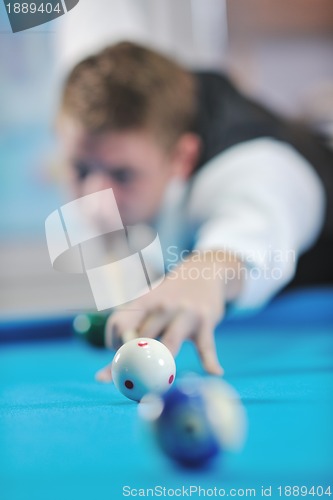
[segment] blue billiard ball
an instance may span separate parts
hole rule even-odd
[[[160,398],[150,395],[146,396],[140,405],[139,410],[142,417],[150,422],[156,441],[160,448],[167,456],[184,465],[191,466],[203,466],[219,454],[241,448],[245,439],[247,424],[245,411],[237,393],[230,385],[220,379],[206,378],[200,378],[196,376],[190,376],[182,379]]]
[[[221,447],[217,437],[209,421],[206,409],[206,405],[201,393],[197,389],[190,392],[186,391],[180,384],[170,390],[163,398],[163,409],[161,414],[154,424],[156,438],[158,443],[161,448],[168,456],[184,465],[189,465],[196,466],[207,462],[219,453]]]

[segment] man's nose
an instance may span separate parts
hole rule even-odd
[[[91,173],[84,181],[84,191],[86,195],[106,189],[111,188],[115,191],[115,184],[111,177],[100,172]]]
[[[83,196],[98,192],[107,189],[112,188],[114,196],[116,200],[118,208],[121,213],[122,199],[123,195],[119,187],[115,181],[109,176],[99,172],[92,173],[92,174],[84,180],[83,192]],[[109,218],[109,206],[103,206],[103,203],[94,203],[93,205],[89,204],[87,208],[87,215],[89,211],[90,217],[97,218],[103,218],[106,213]]]

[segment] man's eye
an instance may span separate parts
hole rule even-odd
[[[134,172],[128,169],[120,169],[118,170],[114,170],[111,174],[112,179],[116,182],[120,184],[129,184],[135,180],[135,176]]]
[[[91,170],[88,165],[85,164],[81,162],[79,162],[74,164],[74,169],[78,179],[80,180],[84,180],[89,174]]]

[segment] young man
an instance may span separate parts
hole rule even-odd
[[[225,76],[209,73],[193,74],[157,53],[132,43],[124,42],[108,48],[78,64],[68,77],[64,89],[59,118],[59,131],[70,166],[73,189],[77,198],[112,186],[124,225],[149,223],[158,229],[169,271],[179,255],[178,267],[172,269],[162,284],[150,293],[134,301],[130,307],[113,313],[107,324],[108,345],[115,346],[125,339],[129,331],[141,336],[160,337],[175,355],[185,339],[192,339],[208,373],[223,373],[215,351],[214,327],[223,318],[227,304],[242,308],[254,308],[264,304],[294,278],[299,257],[312,247],[325,248],[317,242],[327,241],[332,233],[332,221],[328,215],[332,210],[333,173],[332,154],[308,133],[282,120],[240,94]],[[322,270],[324,276],[333,269],[315,257],[305,267],[309,279]],[[103,224],[103,207],[98,207],[91,215],[99,224]],[[101,380],[110,380],[110,371],[107,367],[98,374]]]

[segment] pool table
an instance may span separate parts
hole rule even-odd
[[[218,352],[225,371],[225,378],[238,390],[246,409],[249,424],[248,437],[242,452],[221,454],[212,464],[200,469],[187,469],[172,463],[157,450],[149,432],[137,416],[137,404],[124,398],[112,384],[101,385],[94,380],[94,372],[112,359],[112,353],[91,346],[73,335],[70,317],[12,321],[2,321],[0,325],[0,500],[104,499],[116,500],[128,497],[168,497],[200,498],[210,496],[287,498],[297,496],[329,498],[333,491],[333,287],[291,290],[279,296],[263,311],[255,315],[228,318],[217,327],[216,336]],[[195,351],[191,343],[185,343],[177,359],[178,375],[190,371],[203,373]]]

